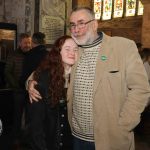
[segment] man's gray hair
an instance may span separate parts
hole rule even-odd
[[[91,8],[87,7],[77,7],[73,9],[71,13],[72,14],[74,12],[81,11],[79,10],[84,10],[88,12],[91,16],[94,20],[95,19],[95,15],[93,10]]]

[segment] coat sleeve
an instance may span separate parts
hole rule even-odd
[[[34,72],[32,72],[30,76],[29,76],[25,82],[25,89],[28,90],[29,86],[28,88],[29,84],[28,86],[30,80],[33,80],[33,76]]]
[[[139,55],[138,51],[134,42],[132,41],[130,41],[127,47],[125,54],[125,80],[127,87],[128,91],[126,96],[124,104],[121,110],[120,115],[119,124],[124,126],[126,129],[130,131],[134,129],[134,128],[140,121],[141,114],[146,106],[148,101],[148,99],[150,96],[150,88],[147,75],[142,61]]]
[[[6,87],[11,88],[18,88],[19,86],[14,74],[15,63],[14,60],[14,53],[10,53],[12,54],[9,54],[7,60],[5,68],[5,73]]]

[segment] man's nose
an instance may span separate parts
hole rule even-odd
[[[79,32],[79,28],[77,24],[74,28],[75,33],[76,32]]]

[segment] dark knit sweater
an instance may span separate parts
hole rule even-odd
[[[35,47],[29,51],[26,55],[23,65],[23,71],[22,75],[21,80],[22,85],[24,86],[25,82],[30,75],[38,66],[42,60],[48,53],[48,51],[47,51],[45,46],[44,45],[40,45],[36,47]]]
[[[23,65],[23,61],[25,57],[25,54],[20,48],[16,50],[9,54],[7,60],[5,68],[5,79],[7,88],[18,89],[20,88],[20,79],[22,72]]]

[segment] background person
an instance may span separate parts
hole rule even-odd
[[[149,146],[150,144],[150,131],[149,133],[150,121],[149,117],[150,115],[150,98],[149,96],[149,101],[146,108],[145,107],[144,113],[143,111],[141,117],[141,121],[138,125],[135,130],[136,132],[139,136],[145,138],[143,139],[147,139],[148,143]],[[144,48],[139,52],[141,57],[143,61],[144,66],[147,73],[148,78],[149,82],[150,85],[150,49],[148,48]]]
[[[14,142],[18,144],[19,140],[20,140],[22,125],[22,118],[24,110],[25,110],[27,101],[28,95],[26,91],[22,85],[20,81],[21,81],[21,77],[23,69],[23,63],[25,56],[27,53],[31,48],[31,38],[28,34],[24,33],[21,33],[19,36],[19,46],[13,53],[9,53],[8,56],[6,63],[5,70],[5,76],[6,88],[11,89],[13,90],[14,100],[14,112],[13,117],[14,115],[13,124],[13,134]]]
[[[41,32],[37,32],[32,35],[32,48],[30,52],[28,52],[24,60],[23,68],[23,72],[21,78],[22,84],[24,87],[25,83],[26,80],[32,72],[36,69],[42,60],[46,56],[48,52],[46,48],[45,41],[45,34]]]
[[[21,84],[24,89],[25,87],[25,82],[28,77],[39,65],[41,61],[45,58],[48,53],[47,48],[46,50],[45,39],[45,34],[41,32],[35,32],[32,36],[32,49],[26,54],[23,64],[23,69],[21,77]],[[22,141],[26,143],[26,145],[30,146],[30,138],[29,133],[30,135],[29,131],[30,123],[29,117],[30,119],[30,109],[28,101],[29,103],[29,98],[28,96],[27,102],[26,125],[27,123],[26,128],[25,132],[24,132],[26,137],[23,139],[27,139],[26,140]]]
[[[149,82],[150,84],[150,49],[148,48],[144,48],[143,50],[139,52],[144,64],[144,66],[146,70],[148,76]]]

